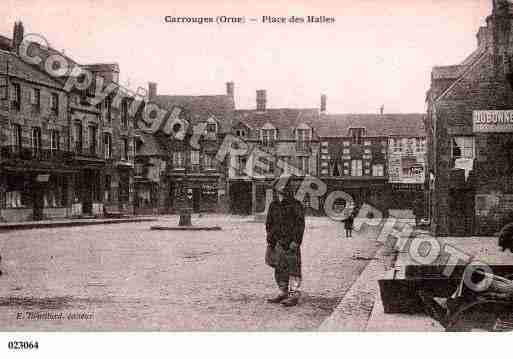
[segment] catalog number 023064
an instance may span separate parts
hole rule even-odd
[[[9,341],[8,344],[8,349],[15,350],[30,350],[39,349],[39,345],[37,341]]]

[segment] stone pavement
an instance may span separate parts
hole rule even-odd
[[[264,264],[265,243],[265,225],[242,217],[209,215],[200,217],[196,215],[192,220],[195,225],[219,225],[224,231],[200,232],[172,232],[150,231],[152,225],[177,225],[177,216],[159,217],[156,223],[127,223],[118,225],[59,228],[48,228],[0,233],[0,252],[3,257],[1,268],[4,273],[0,278],[0,327],[4,330],[196,330],[315,330],[332,311],[363,270],[378,248],[377,242],[358,235],[351,239],[343,238],[343,224],[324,218],[307,218],[307,227],[302,248],[303,260],[303,295],[299,306],[291,308],[267,303],[266,299],[277,294],[272,269]],[[31,320],[24,315],[28,311],[78,313],[93,314],[92,320]]]

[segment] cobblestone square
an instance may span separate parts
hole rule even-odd
[[[291,308],[266,303],[267,298],[277,293],[272,270],[264,264],[265,240],[265,223],[251,222],[245,217],[213,215],[192,219],[196,225],[220,225],[224,230],[216,232],[149,231],[150,225],[175,225],[178,219],[174,216],[162,217],[155,223],[137,223],[16,231],[0,234],[0,253],[4,259],[0,265],[4,273],[0,278],[0,323],[3,330],[179,330],[315,330],[329,315],[362,271],[379,246],[369,234],[369,239],[357,235],[351,239],[344,239],[343,224],[324,218],[308,218],[303,245],[303,296],[299,306]],[[75,315],[75,317],[56,319],[36,319],[27,317],[27,312]]]

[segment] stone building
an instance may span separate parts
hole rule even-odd
[[[431,76],[431,86],[427,94],[428,114],[427,124],[429,153],[428,163],[430,180],[429,204],[432,229],[437,235],[484,235],[496,233],[504,223],[513,220],[513,152],[513,93],[512,88],[513,70],[512,65],[513,45],[513,5],[508,1],[494,0],[492,13],[486,18],[486,25],[481,27],[477,33],[477,49],[459,64],[452,66],[434,67]]]
[[[0,159],[1,173],[1,216],[3,220],[13,221],[84,216],[100,216],[110,212],[132,213],[133,171],[133,140],[136,133],[134,126],[135,113],[129,110],[128,104],[132,101],[131,94],[118,86],[119,65],[115,64],[81,65],[56,50],[31,44],[25,54],[33,59],[39,58],[39,63],[30,63],[20,53],[24,32],[22,23],[15,23],[12,40],[4,37],[0,37],[0,91],[1,141],[2,151]],[[101,77],[105,85],[112,84],[115,90],[105,99],[96,105],[95,85]],[[51,72],[46,65],[49,58],[59,58],[67,71]],[[81,82],[86,73],[90,76],[92,83],[89,87],[65,86],[72,81]],[[115,98],[120,99],[120,106],[114,106]]]
[[[317,129],[320,140],[319,178],[327,184],[328,192],[343,191],[351,195],[356,205],[369,204],[384,212],[390,209],[411,209],[415,198],[423,194],[425,141],[424,114],[336,114],[322,115]]]
[[[230,133],[233,112],[235,108],[234,99],[234,85],[231,81],[226,86],[226,93],[221,95],[182,96],[178,95],[161,95],[157,93],[157,84],[150,83],[148,95],[148,103],[166,111],[167,115],[160,127],[155,131],[154,136],[158,142],[157,150],[160,157],[165,159],[165,171],[159,182],[161,202],[159,206],[164,208],[165,212],[174,212],[183,207],[190,207],[195,212],[225,212],[228,208],[226,169],[226,163],[217,161],[216,155],[226,135]],[[174,126],[172,121],[178,121]],[[150,156],[155,159],[159,156]],[[140,155],[138,161],[143,159]],[[164,166],[161,162],[158,166]]]
[[[256,90],[256,110],[237,110],[233,121],[232,134],[247,144],[248,150],[243,154],[230,158],[230,165],[228,170],[230,206],[231,213],[240,214],[251,214],[264,212],[271,199],[269,189],[271,183],[279,176],[294,176],[298,182],[306,176],[317,176],[319,143],[316,126],[319,120],[320,113],[319,109],[313,108],[306,109],[284,108],[267,108],[266,90]],[[265,166],[255,166],[255,162],[263,162]],[[322,96],[322,101],[325,105],[326,96]],[[308,203],[304,203],[308,209]]]

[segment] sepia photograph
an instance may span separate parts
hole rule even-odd
[[[513,330],[513,0],[360,0],[282,0],[253,2],[209,1],[3,0],[0,12],[0,331],[4,332],[6,352],[37,351],[42,345],[34,335],[13,336],[8,333],[80,332],[165,332],[364,333],[509,332]]]

